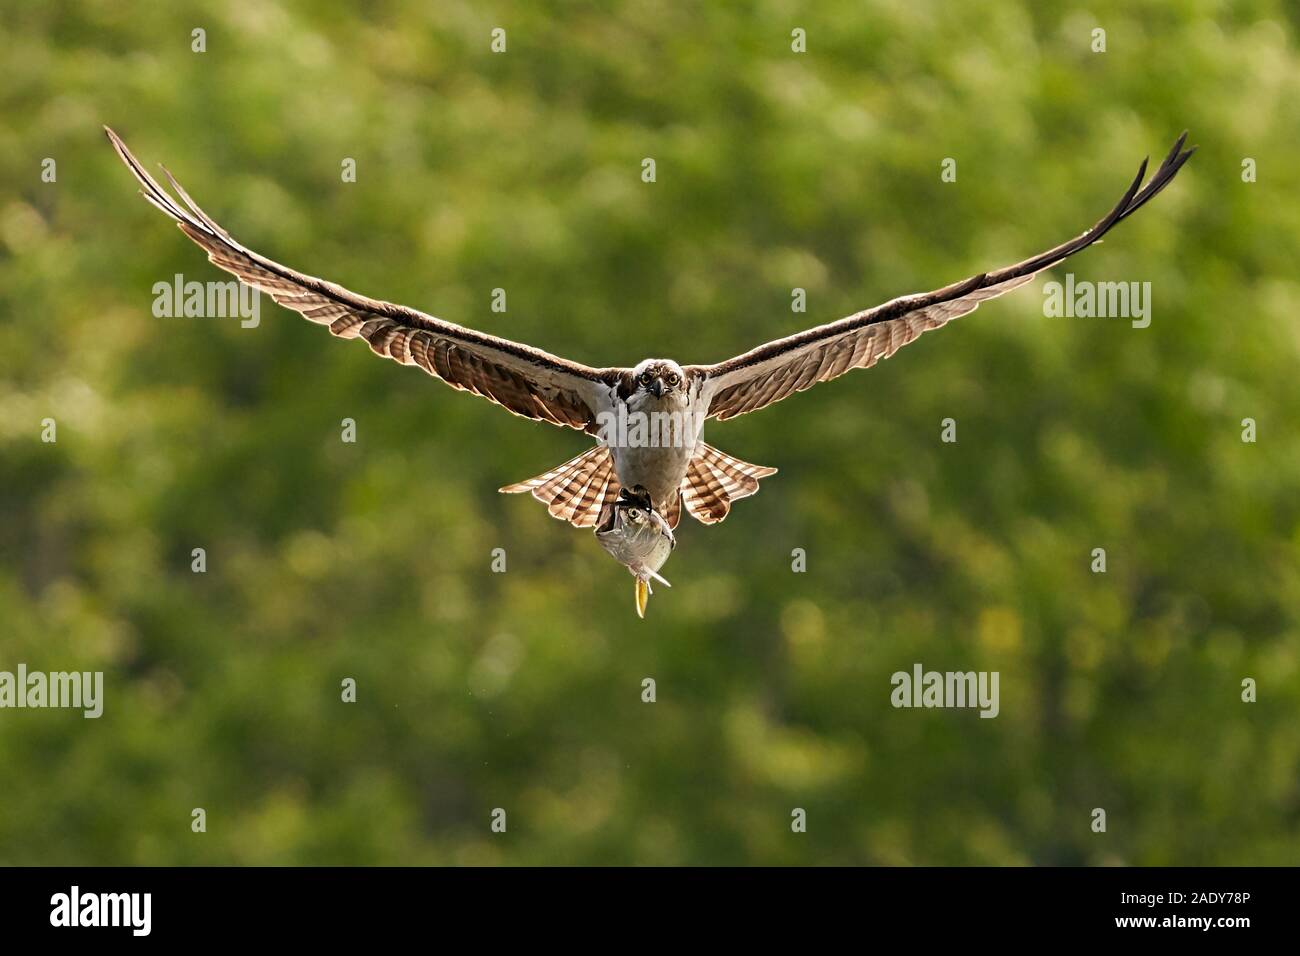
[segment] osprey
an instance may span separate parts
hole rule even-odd
[[[1186,131],[1145,186],[1146,160],[1118,203],[1098,223],[1074,239],[1008,267],[976,275],[930,292],[904,296],[836,321],[781,338],[714,365],[681,365],[669,359],[647,358],[634,367],[593,368],[529,346],[451,323],[411,308],[359,295],[331,282],[301,273],[247,249],[206,214],[163,166],[162,170],[180,203],[158,184],[111,129],[104,127],[110,141],[141,186],[144,197],[165,214],[221,268],[341,338],[363,338],[375,354],[421,369],[451,386],[489,399],[516,415],[586,432],[598,440],[590,450],[539,476],[499,489],[505,493],[530,492],[555,517],[582,528],[595,526],[625,488],[647,496],[653,512],[664,519],[668,534],[678,525],[682,509],[707,526],[724,520],[735,500],[752,495],[775,469],[744,462],[702,441],[705,420],[722,421],[760,409],[857,368],[869,368],[926,332],[976,309],[980,303],[1026,284],[1037,274],[1089,246],[1167,186],[1196,148],[1183,149]],[[644,577],[637,575],[637,610],[644,613]],[[622,553],[613,541],[601,540],[612,555]],[[630,525],[619,522],[605,531],[616,534]]]

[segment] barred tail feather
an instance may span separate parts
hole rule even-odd
[[[599,445],[549,471],[523,482],[508,485],[498,490],[503,493],[530,493],[538,500],[547,505],[550,515],[581,528],[593,527],[597,522],[602,508],[618,498],[619,484],[614,472],[613,458],[607,447]]]
[[[687,510],[694,518],[707,525],[721,522],[729,512],[732,501],[755,494],[759,489],[759,479],[775,474],[777,469],[748,463],[732,457],[701,441],[687,469],[681,496]]]
[[[680,492],[674,496],[672,502],[668,505],[666,510],[663,515],[671,530],[675,530],[679,523],[682,510],[683,496]]]

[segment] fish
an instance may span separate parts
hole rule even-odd
[[[649,596],[653,593],[650,584],[652,579],[670,588],[670,583],[658,573],[676,546],[675,537],[666,519],[653,508],[649,493],[639,486],[633,489],[622,489],[618,498],[603,508],[594,535],[605,550],[628,569],[635,579],[635,605],[639,617],[644,618]]]

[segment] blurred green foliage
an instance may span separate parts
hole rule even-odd
[[[1300,18],[1287,0],[1056,3],[899,0],[805,4],[293,2],[129,3],[5,3],[0,27],[0,669],[105,670],[106,713],[0,710],[0,863],[1288,864],[1300,857],[1300,374],[1300,202]],[[1042,280],[920,340],[892,360],[705,434],[728,453],[782,469],[717,528],[686,522],[646,622],[633,615],[631,579],[589,537],[496,490],[582,451],[584,436],[527,422],[332,337],[265,300],[261,324],[151,316],[153,282],[225,277],[140,197],[101,133],[112,124],[149,166],[162,160],[214,216],[250,247],[312,274],[595,365],[631,364],[648,355],[715,362],[779,335],[1011,262],[1076,234],[1111,206],[1145,154],[1161,155],[1184,127],[1202,148],[1169,191],[1067,267],[1080,279],[1151,281],[1154,323],[1042,317]],[[1001,672],[1001,715],[892,709],[889,676],[919,661],[928,668]],[[958,419],[958,443],[939,443],[939,420]],[[808,289],[808,314],[789,311],[794,286]],[[488,831],[493,807],[508,810],[508,833]],[[1259,703],[1240,702],[1242,678],[1259,681]],[[1108,833],[1090,832],[1091,808],[1108,810]],[[208,833],[190,832],[191,808],[207,809]],[[808,833],[790,833],[793,807],[808,810]],[[508,313],[489,311],[492,288],[508,290]],[[958,159],[957,183],[939,181],[942,158]],[[1107,549],[1108,573],[1089,573],[1094,547]],[[357,444],[339,442],[343,417],[358,422]],[[208,573],[190,572],[192,548],[207,549]],[[791,573],[791,549],[807,549],[808,573]],[[357,703],[340,702],[342,678],[358,680]],[[495,26],[507,29],[507,54],[488,49]],[[640,702],[642,678],[657,680],[657,704]],[[357,183],[340,183],[342,158],[357,160]],[[40,442],[43,418],[57,419],[58,443]],[[1240,441],[1244,417],[1258,421],[1258,443]],[[1241,181],[1242,158],[1258,161],[1258,183]],[[489,572],[496,547],[507,549],[508,573]],[[640,181],[642,158],[657,160],[657,183]],[[791,53],[793,28],[807,30],[807,54]],[[40,181],[43,158],[57,160],[57,183]],[[193,28],[207,30],[207,52],[191,52]]]

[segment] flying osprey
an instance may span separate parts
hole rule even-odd
[[[904,296],[834,322],[770,342],[719,364],[682,366],[671,360],[647,358],[633,368],[592,368],[513,341],[472,330],[406,307],[364,297],[331,282],[300,273],[247,249],[208,216],[164,167],[163,172],[183,206],[151,177],[112,130],[104,127],[119,156],[139,181],[145,198],[172,219],[220,267],[341,338],[364,338],[374,353],[423,370],[455,388],[478,394],[521,416],[583,431],[599,439],[593,448],[540,476],[499,489],[507,493],[528,492],[547,505],[551,515],[579,527],[593,527],[619,498],[621,488],[648,497],[654,511],[675,529],[683,509],[706,525],[724,520],[734,500],[754,494],[774,469],[743,462],[705,443],[701,437],[705,419],[725,420],[760,409],[855,368],[869,368],[921,335],[977,308],[980,303],[1026,284],[1035,275],[1090,245],[1167,186],[1196,148],[1182,149],[1187,133],[1179,138],[1149,182],[1143,185],[1147,160],[1113,210],[1080,236],[1017,264],[969,278],[931,292]],[[637,611],[644,612],[643,579],[638,576]]]

